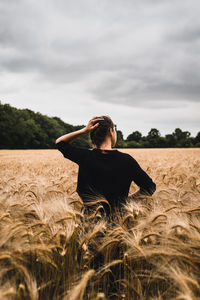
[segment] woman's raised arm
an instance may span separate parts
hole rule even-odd
[[[55,142],[56,144],[61,141],[64,141],[70,143],[77,138],[82,135],[91,131],[96,128],[99,124],[100,123],[95,123],[101,120],[103,120],[104,119],[99,117],[95,117],[91,119],[85,127],[79,130],[60,136],[62,137],[57,138]]]

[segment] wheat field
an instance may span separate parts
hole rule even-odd
[[[120,149],[134,157],[157,185],[157,189],[153,196],[146,196],[126,204],[123,214],[118,211],[112,221],[104,218],[98,213],[98,207],[94,207],[94,213],[88,218],[81,213],[82,202],[76,193],[76,183],[78,166],[72,162],[64,158],[58,150],[0,150],[0,290],[0,300],[7,300],[46,300],[115,299],[150,300],[173,299],[185,300],[200,299],[200,149]],[[137,191],[137,186],[132,182],[130,192]]]

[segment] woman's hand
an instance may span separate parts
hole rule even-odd
[[[104,120],[104,118],[98,117],[96,117],[98,116],[94,117],[89,121],[87,125],[84,129],[85,129],[85,132],[90,132],[99,126],[98,120],[99,121]]]

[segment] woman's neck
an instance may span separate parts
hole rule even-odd
[[[99,146],[98,149],[103,150],[113,150],[112,147],[111,143],[108,142],[106,143],[101,144],[100,148]]]

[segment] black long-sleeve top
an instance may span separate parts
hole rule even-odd
[[[78,148],[67,142],[61,141],[56,144],[57,149],[62,153],[64,157],[71,160],[79,165],[78,179],[76,191],[85,203],[89,198],[91,201],[91,195],[101,195],[106,198],[112,208],[117,207],[123,203],[124,203],[128,195],[131,182],[134,181],[139,186],[142,193],[152,195],[156,189],[156,185],[144,170],[140,166],[136,160],[131,155],[115,150],[88,149]],[[106,207],[106,211],[108,211],[108,207],[103,203],[104,207]]]

